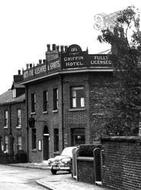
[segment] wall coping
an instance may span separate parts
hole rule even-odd
[[[77,160],[86,161],[93,161],[94,159],[94,157],[83,157],[79,156],[78,158],[77,156]]]
[[[141,142],[141,136],[111,136],[107,137],[102,137],[101,140],[102,144],[104,142],[131,142],[129,143],[133,142],[131,143],[140,142]]]

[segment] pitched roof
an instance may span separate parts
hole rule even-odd
[[[4,93],[0,95],[0,104],[7,104],[14,103],[23,102],[25,99],[25,94],[22,95],[15,98],[13,98],[13,93],[11,89],[10,89]]]

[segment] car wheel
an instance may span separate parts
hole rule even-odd
[[[54,175],[56,175],[57,171],[58,170],[51,169],[51,173]]]

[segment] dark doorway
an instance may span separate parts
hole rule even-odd
[[[76,129],[71,129],[71,145],[73,146],[83,144],[85,144],[85,129],[83,128],[74,128]]]
[[[49,131],[47,126],[44,127],[43,136],[43,160],[48,160],[49,158]]]
[[[101,183],[102,179],[101,178],[101,149],[99,148],[95,148],[94,151],[94,161],[95,175],[95,183]]]

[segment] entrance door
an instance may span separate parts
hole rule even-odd
[[[43,158],[44,160],[48,160],[49,158],[49,134],[48,136],[44,134],[43,139]]]
[[[76,129],[71,129],[71,145],[73,146],[83,144],[85,144],[85,129],[83,128],[74,128]]]
[[[44,127],[43,136],[43,160],[48,160],[49,158],[49,131],[47,126]]]

